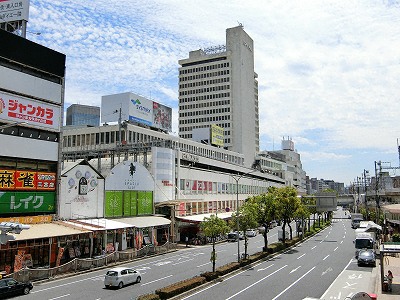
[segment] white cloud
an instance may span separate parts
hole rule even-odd
[[[225,29],[243,23],[245,31],[254,39],[255,66],[259,82],[261,145],[270,149],[279,143],[282,136],[293,136],[296,149],[304,155],[303,167],[318,173],[318,162],[324,159],[337,162],[343,161],[354,168],[341,175],[347,180],[365,164],[372,164],[374,159],[391,159],[388,154],[399,137],[400,127],[398,120],[400,87],[398,81],[400,74],[400,6],[394,1],[335,0],[267,1],[212,0],[204,2],[176,0],[143,1],[135,0],[122,3],[114,0],[85,2],[74,0],[31,0],[29,30],[43,33],[31,39],[67,55],[66,102],[100,105],[101,95],[131,91],[149,97],[174,108],[174,128],[177,128],[178,59],[187,58],[189,51],[225,43]],[[359,153],[366,149],[375,156],[367,157]],[[339,171],[331,173],[341,176]],[[319,177],[317,173],[309,176]]]

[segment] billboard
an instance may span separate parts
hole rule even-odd
[[[104,217],[114,217],[148,215],[153,214],[153,192],[149,191],[114,191],[106,190],[105,195],[105,210]]]
[[[4,23],[16,21],[21,21],[23,20],[28,21],[29,15],[29,0],[0,0],[0,23]]]
[[[21,192],[17,191],[13,192],[8,191],[6,192],[0,192],[0,211],[2,215],[7,214],[42,213],[55,213],[55,208],[56,192],[38,192],[34,191],[26,192]]]
[[[61,110],[61,106],[46,103],[28,98],[0,92],[0,121],[13,122],[23,122],[26,124],[36,128],[59,132],[60,130]]]
[[[56,173],[50,172],[40,172],[25,170],[0,169],[0,191],[3,190],[43,190],[54,191],[56,184]]]
[[[224,129],[221,127],[214,124],[211,124],[210,128],[211,144],[214,145],[222,147],[224,146]]]
[[[166,106],[138,95],[131,93],[123,93],[114,95],[102,96],[101,109],[101,123],[112,122],[117,122],[119,117],[119,110],[121,109],[122,119],[160,129],[171,132],[172,130],[172,108]]]

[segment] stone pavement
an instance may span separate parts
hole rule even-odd
[[[374,272],[376,272],[376,278],[374,291],[377,296],[377,300],[391,300],[400,299],[400,257],[390,256],[385,256],[383,262],[384,274],[386,275],[388,270],[391,270],[393,274],[392,292],[382,292],[381,281],[381,267],[380,263],[377,263],[377,267],[375,268]],[[376,261],[379,262],[379,260]]]

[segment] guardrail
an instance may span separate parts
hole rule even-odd
[[[11,277],[19,281],[35,281],[47,279],[52,279],[63,275],[100,268],[113,264],[122,263],[146,256],[164,253],[178,249],[177,248],[177,244],[168,242],[161,246],[147,245],[138,250],[132,249],[125,251],[117,251],[106,255],[102,255],[91,258],[75,258],[69,262],[57,267],[49,268],[29,268],[27,267],[22,269],[17,272],[9,274],[2,277]]]

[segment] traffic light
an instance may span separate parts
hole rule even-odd
[[[13,235],[7,235],[7,234],[2,232],[1,234],[0,232],[0,244],[7,244],[8,241],[12,241],[16,239],[15,238]]]

